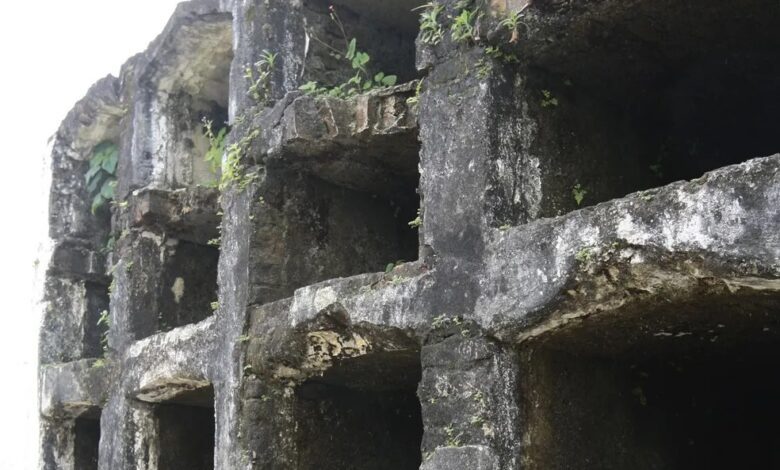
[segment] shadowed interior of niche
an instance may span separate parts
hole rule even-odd
[[[196,323],[210,316],[213,312],[211,305],[217,297],[217,268],[219,256],[219,248],[179,240],[164,266],[160,289],[160,306],[159,327],[160,331],[168,331],[177,327],[192,323]]]
[[[98,459],[100,436],[100,412],[95,416],[90,415],[78,418],[75,421],[74,461],[75,467],[80,470],[98,470]]]
[[[416,392],[421,373],[419,353],[407,352],[383,353],[345,360],[335,366],[321,378],[309,380],[296,389],[295,415],[298,425],[297,441],[299,450],[297,469],[341,469],[410,470],[419,468],[421,461],[421,444],[423,429],[420,404]]]
[[[675,181],[695,179],[712,170],[780,152],[780,136],[773,125],[780,110],[780,67],[776,58],[780,40],[780,6],[758,1],[746,2],[737,20],[732,16],[733,3],[720,0],[673,2],[665,1],[612,5],[588,14],[558,13],[550,3],[539,3],[530,10],[549,25],[542,25],[522,54],[529,62],[528,80],[522,93],[538,120],[530,155],[547,163],[540,167],[543,187],[541,218],[555,215]],[[559,14],[569,33],[564,39],[543,43],[545,28],[554,29]],[[584,193],[579,205],[572,193],[577,184]],[[511,96],[510,84],[502,84],[504,96]],[[516,105],[503,104],[511,114],[516,112]],[[507,213],[499,218],[512,220]]]
[[[399,84],[419,77],[415,67],[415,41],[418,31],[418,14],[411,10],[425,2],[417,0],[403,0],[388,2],[378,2],[362,0],[305,0],[304,14],[307,18],[308,34],[312,39],[308,56],[304,83],[311,79],[327,86],[335,86],[346,82],[355,73],[348,61],[334,51],[347,50],[344,34],[348,40],[356,39],[357,50],[367,52],[371,59],[367,67],[371,76],[379,72],[389,75],[397,75]],[[335,21],[331,21],[330,12],[331,5],[345,28],[343,32]]]
[[[159,470],[210,470],[214,468],[215,424],[214,395],[212,387],[179,397],[173,401],[155,405],[155,415],[159,428]]]
[[[775,315],[780,301],[765,294],[748,297],[697,299],[681,304],[645,307],[578,323],[525,346],[526,369],[523,386],[528,425],[524,432],[532,444],[525,451],[529,469],[564,468],[603,469],[774,468],[780,465],[780,435],[776,425],[780,412],[776,397],[780,390],[780,380],[774,372],[780,364],[776,353],[780,340],[780,324]]]
[[[103,342],[108,328],[108,325],[100,321],[103,312],[107,312],[109,308],[109,297],[110,295],[108,286],[100,283],[86,282],[86,317],[84,323],[85,332],[84,337],[84,357],[91,358],[96,358],[103,357],[105,353]]]

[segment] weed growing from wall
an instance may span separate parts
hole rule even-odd
[[[440,22],[440,16],[445,7],[436,2],[430,2],[412,10],[413,11],[422,10],[419,21],[420,23],[420,40],[423,44],[436,45],[444,38],[444,29]]]
[[[275,67],[278,54],[263,49],[261,57],[253,66],[246,66],[245,71],[244,78],[248,80],[249,86],[247,93],[257,102],[264,105],[270,100],[270,81],[271,75]]]
[[[99,144],[93,149],[93,155],[89,163],[89,169],[85,176],[88,191],[92,199],[91,210],[93,214],[108,201],[112,201],[114,197],[116,184],[116,171],[118,160],[118,147],[114,143],[106,141]]]
[[[327,96],[339,98],[347,98],[363,92],[367,92],[376,89],[394,86],[397,82],[397,76],[380,72],[372,76],[369,72],[367,66],[371,59],[369,54],[357,48],[357,42],[355,38],[349,39],[344,26],[335,8],[330,6],[330,18],[338,27],[344,39],[346,46],[346,50],[339,50],[317,38],[316,36],[311,36],[318,42],[335,53],[338,57],[342,57],[349,62],[354,74],[347,82],[331,88],[320,86],[315,80],[302,85],[299,89],[308,95],[319,96]]]

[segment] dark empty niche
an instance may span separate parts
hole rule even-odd
[[[780,464],[780,433],[776,425],[780,416],[780,380],[776,374],[780,361],[777,351],[780,346],[780,323],[775,314],[779,301],[762,295],[745,298],[698,299],[684,304],[647,307],[595,319],[551,333],[549,337],[524,348],[526,362],[522,394],[525,398],[525,460],[529,469],[689,469],[778,468]]]
[[[100,436],[100,415],[98,412],[96,416],[83,417],[75,419],[74,454],[74,465],[76,469],[83,470],[98,470],[98,460]]]
[[[219,256],[218,248],[177,239],[175,244],[167,246],[168,255],[164,263],[158,293],[159,299],[158,330],[164,331],[203,320],[213,313],[212,303],[217,300],[217,268]]]
[[[418,353],[404,352],[377,354],[343,361],[320,378],[311,380],[299,386],[296,392],[295,416],[298,430],[296,438],[298,453],[296,468],[303,470],[328,469],[417,470],[421,462],[421,444],[423,429],[420,404],[416,392],[421,373]]]
[[[230,69],[233,57],[232,44],[232,22],[230,14],[214,14],[201,17],[182,27],[173,40],[181,46],[171,48],[171,53],[158,58],[159,66],[150,68],[148,80],[156,82],[157,86],[149,85],[159,90],[150,107],[153,113],[161,114],[159,134],[154,140],[161,145],[151,150],[163,163],[165,174],[161,175],[167,188],[173,189],[197,185],[212,185],[220,178],[205,159],[211,143],[204,133],[204,120],[211,121],[215,134],[228,124],[229,83]]]
[[[336,56],[332,50],[346,50],[345,33],[348,41],[355,38],[358,50],[368,53],[371,59],[368,65],[370,77],[379,72],[398,76],[398,83],[412,80],[417,77],[415,65],[415,41],[418,31],[418,15],[411,10],[424,2],[417,0],[403,0],[388,2],[378,2],[366,0],[305,0],[304,5],[308,35],[311,39],[304,78],[304,82],[312,80],[329,87],[347,82],[356,73],[342,56]],[[331,4],[335,10],[344,27],[344,34],[330,16]]]
[[[83,350],[85,358],[94,358],[103,357],[105,353],[103,342],[108,329],[108,325],[100,321],[101,315],[109,310],[109,287],[103,284],[92,282],[85,282],[86,294],[86,316],[84,320]]]
[[[158,459],[159,470],[210,470],[214,468],[215,424],[215,417],[213,387],[190,394],[178,397],[172,401],[156,405],[155,412],[159,432]]]
[[[774,124],[780,109],[780,64],[776,59],[780,40],[780,7],[754,2],[741,9],[738,22],[728,12],[732,5],[722,0],[697,0],[690,2],[638,2],[624,8],[616,7],[597,21],[573,18],[566,30],[579,31],[577,39],[529,51],[531,66],[524,97],[539,120],[530,153],[542,162],[541,175],[543,188],[542,216],[555,216],[578,207],[572,193],[576,185],[586,192],[580,206],[591,205],[636,191],[663,185],[674,181],[697,178],[706,172],[757,157],[769,156],[780,151],[780,136]]]
[[[270,169],[264,181],[262,202],[255,207],[255,218],[260,224],[254,234],[255,256],[258,261],[257,268],[250,271],[256,296],[264,301],[291,295],[295,289],[329,279],[367,273],[384,271],[389,263],[408,262],[418,259],[418,229],[408,224],[416,218],[420,199],[417,193],[416,167],[415,176],[409,179],[398,178],[394,188],[379,192],[379,187],[357,189],[353,186],[337,185],[309,172],[284,169]],[[357,178],[355,184],[371,184],[371,178]]]

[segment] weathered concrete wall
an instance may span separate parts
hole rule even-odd
[[[773,378],[780,339],[780,142],[774,129],[780,101],[776,56],[780,48],[780,6],[768,1],[555,1],[441,1],[436,22],[421,25],[441,28],[437,42],[419,30],[420,1],[380,2],[344,0],[331,5],[318,0],[195,0],[183,3],[148,50],[129,60],[119,78],[108,77],[95,84],[64,121],[54,144],[50,220],[54,251],[46,282],[47,309],[41,331],[40,400],[43,469],[366,469],[771,468],[780,464],[774,430],[780,384]],[[356,73],[341,51],[351,37],[372,56],[366,72],[397,74],[398,84],[344,96],[310,96],[298,89],[310,79],[333,88]],[[118,148],[114,201],[94,210],[86,177],[96,146],[107,141]],[[228,131],[220,168],[209,168],[203,118]],[[258,80],[266,53],[277,54],[266,79]]]

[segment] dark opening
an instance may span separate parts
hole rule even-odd
[[[777,376],[780,324],[776,317],[777,301],[767,297],[697,300],[688,304],[640,309],[614,317],[591,320],[561,331],[525,350],[528,361],[524,389],[528,441],[526,455],[531,469],[567,468],[600,469],[778,468],[780,464],[780,433],[776,425],[780,412],[776,398],[780,390],[780,380]]]
[[[100,283],[86,282],[86,301],[87,305],[86,316],[84,320],[84,357],[89,358],[94,358],[103,357],[105,353],[104,343],[109,325],[100,321],[101,315],[109,310],[109,292],[108,287]]]
[[[213,389],[209,388],[205,391],[199,391],[194,393],[157,406],[155,412],[159,428],[159,470],[210,470],[214,468],[215,424],[215,417],[213,395]]]
[[[357,43],[357,50],[368,53],[371,59],[368,65],[370,76],[383,71],[387,75],[397,75],[400,83],[413,80],[418,77],[415,66],[415,42],[418,31],[418,15],[411,10],[424,2],[417,0],[401,0],[389,2],[378,2],[366,0],[340,0],[336,1],[306,0],[304,4],[308,28],[307,32],[311,39],[303,83],[312,80],[329,87],[345,83],[355,74],[348,61],[334,51],[346,50],[345,33],[348,41],[354,38]],[[344,27],[343,34],[336,22],[330,18],[330,5],[334,7]]]
[[[301,385],[296,391],[297,400],[295,410],[298,427],[296,442],[299,453],[296,468],[301,469],[407,470],[418,469],[421,463],[421,444],[423,429],[420,405],[416,393],[421,374],[419,354],[403,352],[379,354],[344,361],[320,378],[311,380]]]
[[[158,327],[160,331],[167,331],[187,324],[196,323],[209,317],[213,312],[212,304],[217,298],[217,270],[219,255],[219,251],[216,247],[198,244],[178,239],[178,242],[168,250],[169,255],[164,265],[158,293],[159,297],[159,322]]]
[[[542,178],[550,188],[544,196],[542,216],[554,216],[566,211],[676,181],[698,178],[707,171],[780,152],[780,134],[773,125],[780,110],[780,65],[776,59],[780,40],[780,6],[759,1],[742,4],[738,18],[734,18],[731,3],[718,0],[686,2],[642,2],[574,15],[543,4],[530,10],[549,24],[540,29],[538,40],[542,41],[545,29],[571,31],[570,37],[549,44],[523,48],[533,65],[525,96],[541,117],[532,153],[545,162]],[[578,184],[586,193],[580,206],[575,203],[571,188]]]
[[[74,461],[75,468],[81,470],[98,470],[98,460],[100,436],[100,417],[99,414],[95,417],[92,416],[75,419]]]

